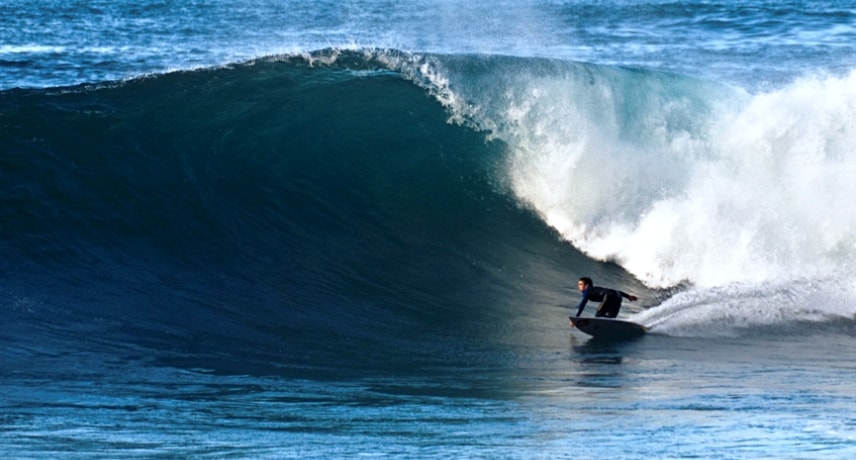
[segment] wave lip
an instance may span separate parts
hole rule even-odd
[[[394,48],[414,52],[451,55],[500,54],[529,58],[540,57],[663,70],[752,85],[787,82],[809,71],[846,72],[852,63],[854,12],[833,3],[791,2],[785,10],[775,4],[760,5],[741,2],[727,4],[640,2],[636,14],[628,15],[621,3],[568,2],[560,5],[544,0],[505,2],[500,6],[468,2],[446,2],[426,10],[421,2],[405,1],[375,9],[352,1],[336,2],[292,1],[287,9],[277,0],[261,0],[246,4],[128,4],[119,2],[57,7],[51,4],[13,1],[0,6],[0,13],[9,20],[0,31],[0,43],[17,50],[34,50],[12,59],[0,52],[0,60],[24,60],[31,63],[30,73],[0,66],[0,88],[57,86],[122,79],[177,69],[187,70],[244,61],[274,54],[306,52],[327,47],[358,48]],[[45,48],[63,49],[62,55],[42,53]],[[92,49],[106,50],[93,58]]]

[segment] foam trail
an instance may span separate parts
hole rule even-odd
[[[756,285],[743,283],[717,288],[691,288],[681,291],[661,304],[631,316],[629,320],[643,324],[653,333],[677,336],[706,337],[733,337],[759,328],[800,324],[803,331],[811,329],[805,327],[806,323],[838,322],[853,318],[856,313],[851,301],[855,291],[853,285],[843,285],[813,280],[803,280]]]

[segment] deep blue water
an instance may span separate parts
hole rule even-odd
[[[405,458],[850,458],[856,449],[853,388],[856,284],[851,267],[856,251],[856,71],[856,8],[847,2],[497,2],[482,6],[459,2],[128,2],[6,2],[0,9],[0,124],[0,452],[7,458],[349,458],[366,455]],[[639,295],[640,302],[624,304],[621,316],[643,323],[653,332],[637,342],[600,344],[567,327],[579,276]]]

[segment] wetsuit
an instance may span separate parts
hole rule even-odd
[[[619,312],[623,298],[630,298],[629,294],[617,290],[593,286],[590,286],[582,292],[582,298],[578,306],[578,310],[576,315],[578,318],[589,300],[601,302],[595,314],[596,317],[602,317],[615,318]]]

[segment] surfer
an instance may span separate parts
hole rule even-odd
[[[578,306],[578,310],[575,316],[580,316],[589,300],[601,302],[595,314],[596,317],[616,318],[621,307],[622,299],[626,298],[632,301],[636,301],[638,297],[618,290],[594,286],[591,278],[583,277],[578,280],[578,289],[582,294],[582,298]]]

